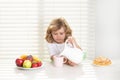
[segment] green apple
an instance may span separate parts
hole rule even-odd
[[[31,68],[32,62],[29,60],[25,60],[23,63],[23,67],[26,68]]]

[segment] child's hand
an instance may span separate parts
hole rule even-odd
[[[73,46],[73,43],[76,43],[75,40],[76,39],[71,36],[69,36],[67,40],[67,42],[72,44]]]
[[[67,40],[67,44],[68,43],[72,44],[72,46],[78,48],[82,50],[78,44],[77,43],[74,37],[70,36],[69,36]]]
[[[67,40],[67,43],[69,43],[74,47],[76,47],[77,44],[74,37],[70,36],[69,36]]]
[[[64,63],[66,64],[68,60],[65,56],[64,59]]]
[[[79,65],[71,61],[65,57],[64,56],[64,60],[65,64],[72,66],[74,66]]]
[[[71,66],[74,66],[79,65],[75,63],[69,60],[68,59],[67,64]]]

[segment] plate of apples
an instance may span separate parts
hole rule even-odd
[[[40,58],[38,56],[34,55],[28,55],[24,54],[22,55],[18,58],[16,58],[15,63],[18,69],[27,70],[31,70],[38,69],[43,67],[43,63],[41,59],[40,61]]]

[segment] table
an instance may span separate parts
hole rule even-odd
[[[104,67],[99,67],[93,66],[91,63],[93,62],[90,60],[86,60],[82,62],[79,66],[72,67],[67,65],[65,65],[61,68],[57,68],[50,62],[44,62],[44,66],[42,68],[34,70],[21,70],[17,68],[15,64],[15,60],[13,59],[0,59],[0,80],[104,80],[102,79],[109,80],[119,80],[120,68],[119,70],[120,66],[120,61],[116,62],[118,61],[112,62],[114,63],[110,66]]]
[[[97,80],[96,77],[95,72],[93,68],[90,64],[90,61],[85,61],[81,64],[78,66],[73,67],[66,65],[65,64],[62,68],[58,68],[54,66],[51,62],[44,62],[44,64],[42,68],[34,70],[21,70],[17,68],[15,64],[15,60],[13,59],[0,59],[0,80],[9,80],[7,79],[12,80],[88,80],[86,79],[91,80]]]
[[[95,71],[98,79],[101,80],[120,80],[120,60],[116,59],[112,59],[112,64],[109,66],[102,67],[98,67],[94,66]]]

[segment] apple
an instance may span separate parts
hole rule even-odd
[[[37,62],[38,67],[40,67],[42,64],[41,60],[40,62]]]
[[[31,68],[32,62],[29,60],[25,60],[23,63],[23,67],[26,68]]]
[[[36,63],[32,63],[32,68],[34,68],[38,67],[38,64]]]
[[[24,60],[19,58],[17,58],[15,62],[17,66],[22,67]]]

